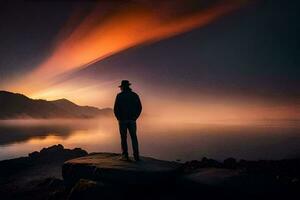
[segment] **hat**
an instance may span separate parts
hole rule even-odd
[[[118,87],[127,87],[131,85],[131,83],[127,80],[122,80],[121,83],[122,84]]]

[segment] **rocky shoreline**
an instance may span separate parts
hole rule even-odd
[[[259,161],[250,161],[242,160],[238,161],[233,158],[229,158],[221,162],[212,159],[204,158],[200,161],[196,160],[183,163],[164,161],[142,156],[142,162],[127,162],[118,160],[120,154],[106,153],[97,153],[89,154],[80,148],[66,149],[61,145],[56,145],[37,152],[30,153],[28,156],[9,160],[0,161],[0,193],[1,199],[29,199],[33,200],[48,199],[58,200],[67,199],[183,199],[205,198],[216,199],[222,198],[229,199],[276,198],[283,198],[288,199],[300,194],[300,159],[295,159],[272,161],[263,160]]]

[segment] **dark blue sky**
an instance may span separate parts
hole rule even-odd
[[[0,48],[0,71],[1,79],[9,79],[13,76],[19,76],[21,72],[26,72],[35,67],[49,55],[53,49],[53,43],[61,29],[67,21],[73,10],[79,6],[84,9],[89,9],[93,4],[93,2],[84,3],[79,1],[74,2],[70,1],[17,1],[14,0],[10,1],[1,2],[0,11],[0,39],[1,43]]]
[[[300,16],[298,9],[300,5],[299,1],[265,0],[246,7],[219,20],[205,27],[153,44],[145,45],[130,49],[113,56],[93,65],[82,71],[78,72],[72,76],[86,76],[90,78],[105,77],[112,79],[124,78],[124,74],[128,77],[141,82],[150,87],[174,88],[194,92],[243,96],[252,96],[280,101],[291,101],[298,104],[300,95],[299,89],[300,81],[300,58],[299,54]],[[0,7],[0,79],[0,83],[11,78],[21,76],[25,72],[32,69],[50,55],[57,35],[74,9],[78,2],[39,2],[33,1],[18,3],[9,0]],[[86,3],[80,2],[82,8],[87,10],[93,6],[93,2]]]
[[[85,69],[74,76],[87,76],[96,79],[100,76],[109,79],[113,77],[121,79],[127,77],[138,80],[153,88],[162,87],[177,91],[184,90],[193,93],[205,93],[229,96],[256,97],[273,101],[286,101],[299,104],[300,90],[300,69],[299,42],[300,28],[298,7],[299,3],[295,1],[285,2],[277,0],[273,1],[266,1],[246,7],[207,26],[158,43],[137,47],[118,54]]]

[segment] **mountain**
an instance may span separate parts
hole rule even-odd
[[[108,116],[112,115],[112,110],[109,108],[99,109],[95,107],[87,106],[80,106],[66,99],[60,99],[55,101],[37,100],[31,99],[21,94],[13,93],[6,91],[0,91],[0,119],[30,118],[40,119],[61,118],[91,118],[103,116]]]

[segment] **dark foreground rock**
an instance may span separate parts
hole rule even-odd
[[[187,174],[183,176],[183,180],[190,183],[206,185],[211,186],[228,186],[227,184],[231,182],[233,178],[240,176],[241,172],[237,170],[226,169],[218,168],[202,168],[192,173],[188,174]]]
[[[99,153],[90,155],[68,161],[64,164],[62,170],[62,174],[64,179],[68,184],[73,185],[80,179],[86,179],[98,181],[111,184],[128,184],[154,184],[159,182],[168,181],[175,178],[181,170],[182,164],[175,162],[164,161],[151,158],[147,157],[142,157],[141,161],[137,162],[133,161],[124,161],[120,160],[120,154],[108,153]]]
[[[95,181],[84,179],[80,179],[70,191],[68,195],[67,194],[67,199],[72,200],[91,199],[93,198],[93,196],[97,197],[105,198],[105,192],[107,192],[103,184]]]
[[[33,152],[28,155],[30,156],[13,159],[8,160],[0,161],[0,199],[43,199],[41,194],[44,192],[48,197],[49,194],[47,190],[51,191],[53,188],[57,187],[61,188],[61,184],[58,184],[58,182],[62,182],[61,167],[65,161],[70,159],[79,157],[87,155],[86,151],[79,148],[71,149],[66,149],[61,145],[55,145],[48,148],[44,148],[40,151]],[[40,191],[36,194],[40,193],[37,198],[33,197],[35,190]],[[44,183],[49,183],[49,184],[41,184]]]
[[[187,162],[183,164],[143,157],[141,162],[128,162],[119,160],[119,154],[105,153],[88,154],[84,150],[76,148],[72,150],[66,149],[59,144],[49,148],[45,148],[38,152],[33,152],[27,157],[4,161],[0,161],[0,199],[27,200],[78,200],[84,199],[91,200],[95,199],[126,200],[158,199],[171,200],[203,199],[292,199],[296,196],[300,196],[300,160],[296,159],[272,161],[248,161],[242,160],[238,161],[233,158],[226,159],[222,162],[207,158]]]

